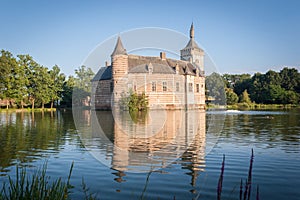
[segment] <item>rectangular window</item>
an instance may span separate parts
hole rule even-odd
[[[163,91],[167,91],[167,82],[163,82]]]
[[[155,92],[156,90],[156,82],[152,82],[152,91]]]
[[[189,83],[189,92],[193,92],[193,83]]]
[[[199,84],[196,84],[196,91],[198,94],[200,90],[199,89]]]
[[[180,91],[179,82],[176,82],[176,92],[179,92]]]

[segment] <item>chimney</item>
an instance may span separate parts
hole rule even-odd
[[[163,60],[167,59],[166,58],[166,53],[164,52],[160,52],[160,58]]]
[[[105,66],[108,67],[109,65],[108,61],[105,61]]]

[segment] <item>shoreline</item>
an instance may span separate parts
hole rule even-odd
[[[214,109],[218,109],[237,110],[282,110],[289,109],[300,108],[300,105],[286,104],[287,105],[281,104],[252,104],[254,103],[249,104],[241,103],[237,103],[239,104],[229,105],[219,105],[211,104],[207,105],[205,110]],[[23,108],[25,109],[17,108],[8,108],[10,109],[2,108],[0,109],[0,113],[3,112],[14,112],[18,113],[23,112],[55,112],[58,110],[64,110],[64,109],[68,110],[72,110],[72,107],[65,107],[63,108],[43,108],[45,109],[39,108],[32,109],[30,108]]]
[[[14,112],[18,113],[23,112],[55,112],[55,111],[60,109],[58,108],[43,108],[45,109],[39,108],[32,109],[30,108],[23,108],[25,109],[17,108],[11,108],[5,109],[7,108],[2,108],[1,107],[0,112]]]

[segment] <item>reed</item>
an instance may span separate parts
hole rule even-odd
[[[221,200],[222,187],[223,183],[224,174],[225,166],[225,155],[223,155],[223,159],[222,164],[221,171],[218,183],[217,192],[217,199],[220,200]]]
[[[252,173],[254,158],[254,152],[252,148],[250,162],[249,166],[248,175],[248,176],[245,182],[245,186],[243,183],[243,180],[241,179],[240,185],[239,200],[249,200],[251,199],[251,195],[252,177]],[[217,200],[221,200],[222,187],[224,171],[225,161],[225,155],[223,155],[223,159],[220,176],[219,178],[217,190]],[[259,200],[259,186],[257,186],[256,199],[257,200]]]
[[[31,175],[26,171],[26,168],[21,168],[20,166],[16,166],[16,178],[14,179],[8,175],[8,183],[4,183],[1,190],[0,195],[0,200],[59,200],[70,199],[70,190],[74,187],[70,183],[70,181],[73,169],[74,163],[72,163],[69,172],[68,176],[66,181],[63,181],[61,177],[55,180],[54,181],[50,180],[50,176],[46,175],[47,167],[47,162],[45,162],[42,168],[38,170]],[[83,188],[85,196],[85,199],[89,199],[91,200],[96,198],[88,193],[88,189],[84,183]]]
[[[63,182],[61,178],[59,178],[52,182],[50,181],[50,177],[46,175],[47,163],[45,163],[42,168],[38,170],[30,176],[26,173],[28,173],[25,168],[21,168],[18,166],[16,166],[16,179],[14,180],[8,175],[8,186],[4,182],[0,195],[0,199],[6,200],[10,200],[25,199],[23,200],[39,199],[43,200],[44,199],[55,199],[59,200],[68,198],[69,191],[70,185],[70,179],[73,167],[73,162],[72,164],[69,173],[68,177],[67,182]]]

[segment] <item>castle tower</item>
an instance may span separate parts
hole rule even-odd
[[[204,52],[197,44],[194,39],[194,27],[192,22],[190,30],[190,39],[188,43],[185,48],[180,51],[181,55],[181,60],[185,60],[190,62],[200,68],[201,71],[204,71]]]
[[[119,36],[117,40],[117,42],[113,52],[111,55],[112,71],[112,81],[113,95],[113,99],[114,103],[118,102],[121,96],[121,93],[127,91],[127,84],[128,64],[128,55],[125,48],[123,46],[120,36]]]

